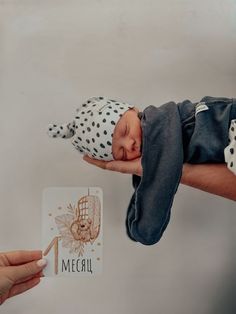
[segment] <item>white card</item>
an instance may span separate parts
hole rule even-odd
[[[42,248],[44,257],[47,259],[48,263],[44,271],[44,276],[90,276],[100,274],[102,270],[102,230],[103,196],[102,189],[98,187],[50,187],[43,190],[42,209]]]

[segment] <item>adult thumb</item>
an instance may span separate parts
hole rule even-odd
[[[17,266],[11,266],[7,267],[8,269],[8,273],[11,279],[15,282],[19,280],[21,280],[27,277],[32,276],[38,273],[46,266],[47,262],[47,260],[45,259],[40,259],[40,260],[27,263]]]

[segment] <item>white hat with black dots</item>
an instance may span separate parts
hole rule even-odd
[[[51,137],[72,138],[72,144],[80,153],[85,154],[92,158],[108,161],[114,160],[112,153],[112,138],[115,127],[121,116],[128,110],[135,107],[127,103],[121,102],[104,97],[91,97],[77,109],[75,119],[71,122],[60,125],[54,124],[49,124],[47,133]]]
[[[229,143],[224,150],[224,153],[225,161],[227,164],[227,168],[231,171],[236,175],[236,119],[232,119],[231,122],[228,135],[229,135]]]

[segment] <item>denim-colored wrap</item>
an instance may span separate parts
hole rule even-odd
[[[165,104],[159,107],[151,106],[146,107],[143,112],[141,117],[142,137],[142,153],[141,162],[143,170],[143,176],[132,175],[132,182],[134,191],[127,209],[126,226],[127,234],[132,240],[140,242],[146,245],[152,245],[159,241],[170,220],[170,212],[174,197],[179,185],[182,173],[182,167],[184,162],[193,163],[224,163],[224,149],[228,143],[228,133],[231,120],[236,118],[236,99],[206,96],[201,101],[202,108],[197,112],[196,107],[200,103],[193,103],[188,100],[178,104],[171,102]]]

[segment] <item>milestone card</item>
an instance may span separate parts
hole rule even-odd
[[[44,271],[44,276],[92,276],[102,273],[102,224],[103,202],[103,196],[101,188],[97,187],[50,187],[43,190],[42,211],[42,246],[43,256],[47,259],[48,263]]]

